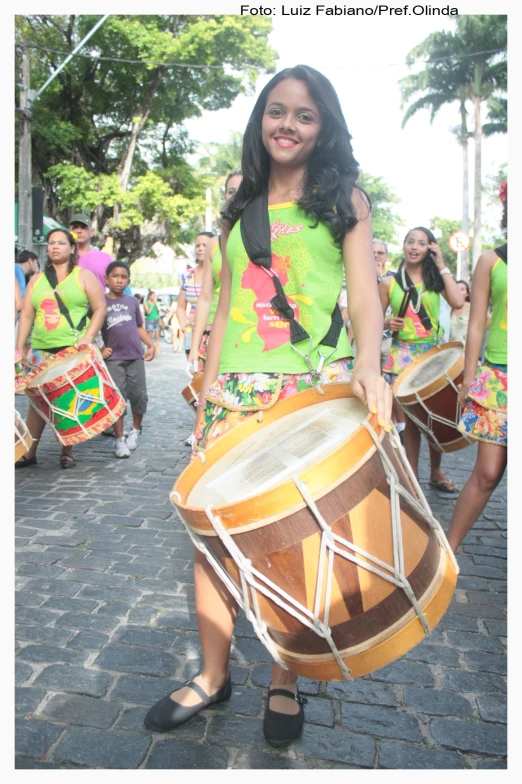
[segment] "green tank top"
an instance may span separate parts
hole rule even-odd
[[[424,290],[421,295],[422,303],[431,322],[432,328],[430,332],[427,332],[418,314],[413,311],[411,301],[408,305],[404,319],[404,326],[397,336],[398,340],[415,343],[422,342],[436,342],[438,337],[439,329],[440,297],[440,293],[431,291]],[[405,294],[395,278],[393,278],[390,288],[390,304],[395,317],[398,313]],[[415,285],[417,292],[421,289],[422,283]]]
[[[149,314],[145,312],[145,318],[151,320],[158,320],[159,318],[159,311],[157,303],[154,303],[154,304]]]
[[[507,365],[507,295],[508,277],[507,264],[499,257],[491,270],[491,288],[492,314],[485,354],[486,360],[494,364],[500,364]]]
[[[36,312],[31,342],[33,348],[47,349],[74,345],[85,333],[89,324],[88,318],[85,326],[79,334],[72,330],[66,318],[60,314],[59,307],[52,288],[45,275],[41,274],[34,287],[32,293],[31,302]],[[77,326],[85,314],[89,306],[89,300],[79,281],[80,267],[76,266],[73,270],[56,288],[61,298],[68,309],[73,324]]]
[[[208,325],[212,324],[215,316],[218,302],[221,283],[222,256],[218,238],[214,251],[212,259],[212,271],[214,284],[212,301],[210,306],[209,315],[207,321]]]
[[[272,268],[276,272],[297,319],[312,337],[311,361],[314,368],[319,364],[319,348],[323,355],[328,355],[332,349],[320,345],[331,325],[331,314],[339,297],[343,280],[343,260],[340,246],[336,244],[328,227],[320,222],[316,228],[310,228],[314,221],[293,202],[268,206],[271,229]],[[279,316],[269,302],[275,295],[274,284],[266,270],[250,261],[242,241],[239,220],[231,231],[227,245],[227,253],[232,275],[230,310],[221,351],[219,373],[235,372],[278,372],[292,374],[308,373],[308,367],[304,359],[291,348],[289,322]],[[353,355],[346,331],[342,329],[338,345],[328,362]],[[307,354],[308,341],[304,341],[296,346],[302,353]]]

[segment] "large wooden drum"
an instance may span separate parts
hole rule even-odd
[[[33,440],[25,422],[19,413],[15,409],[15,418],[14,422],[15,436],[14,458],[15,462],[28,452],[31,447]]]
[[[349,383],[325,385],[323,397],[313,388],[280,401],[260,419],[255,415],[223,436],[182,472],[170,496],[197,547],[201,550],[241,605],[275,660],[304,677],[325,681],[356,678],[394,661],[426,637],[447,609],[455,587],[458,567],[441,528],[433,516],[407,462],[396,433],[388,436],[353,394]]]
[[[126,404],[109,373],[98,348],[91,344],[88,348],[79,350],[74,347],[69,347],[43,360],[34,371],[25,377],[25,390],[30,403],[52,428],[58,441],[63,445],[71,445],[85,441],[102,432],[119,419],[125,410]]]
[[[468,446],[476,441],[456,429],[462,412],[458,401],[458,385],[462,383],[464,367],[464,345],[459,342],[449,342],[433,348],[413,361],[397,378],[393,386],[393,391],[398,402],[405,413],[424,434],[434,449],[440,452],[452,452]]]

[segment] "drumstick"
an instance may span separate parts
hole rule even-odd
[[[411,290],[409,287],[405,292],[396,318],[403,318],[406,312],[408,307],[411,294]],[[395,339],[399,331],[400,330],[392,332],[392,339]]]

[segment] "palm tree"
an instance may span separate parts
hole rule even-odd
[[[402,127],[421,109],[429,109],[431,123],[443,105],[459,102],[460,124],[453,130],[462,149],[463,171],[461,229],[469,234],[469,178],[468,145],[470,134],[467,125],[468,70],[463,53],[460,39],[450,32],[437,31],[429,36],[409,53],[407,61],[410,66],[422,59],[426,62],[426,69],[417,73],[408,75],[400,81],[403,108],[412,97],[420,93],[420,97],[413,101],[407,108],[403,118]],[[469,278],[469,258],[467,251],[462,254],[461,265],[462,274],[465,278]]]
[[[463,208],[462,229],[468,231],[468,187],[467,182],[468,156],[467,101],[473,104],[474,126],[473,135],[475,147],[474,176],[473,267],[482,250],[481,229],[481,146],[482,136],[495,132],[503,132],[501,94],[506,91],[507,81],[506,48],[507,44],[507,17],[498,15],[466,16],[456,17],[456,32],[434,32],[408,54],[408,63],[412,65],[425,57],[425,70],[401,79],[403,106],[415,95],[421,94],[407,109],[403,121],[403,127],[410,117],[421,109],[430,109],[432,122],[440,107],[454,102],[458,103],[461,121],[456,134],[463,150]],[[481,104],[487,101],[492,123],[487,123],[487,132],[482,127]],[[468,278],[468,261],[463,258],[463,275]]]

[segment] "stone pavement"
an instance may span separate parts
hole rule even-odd
[[[506,481],[502,482],[459,553],[461,573],[452,606],[429,638],[400,660],[352,683],[299,682],[308,699],[304,737],[284,750],[273,750],[263,740],[262,727],[271,659],[243,615],[237,622],[232,655],[233,698],[208,710],[167,736],[146,731],[142,718],[153,703],[199,670],[199,648],[193,601],[192,546],[167,497],[175,479],[188,462],[189,449],[182,444],[194,421],[179,393],[186,383],[182,358],[163,343],[161,357],[148,366],[150,407],[139,448],[127,461],[113,458],[114,440],[100,436],[76,448],[77,468],[63,472],[58,465],[59,446],[47,430],[38,451],[38,465],[16,473],[16,765],[20,768],[264,768],[506,768]],[[461,487],[475,462],[474,446],[443,458],[443,466]],[[447,530],[454,500],[422,483],[433,512]],[[16,407],[24,416],[27,408],[25,397],[16,396]],[[426,452],[422,453],[421,478],[427,478]]]

